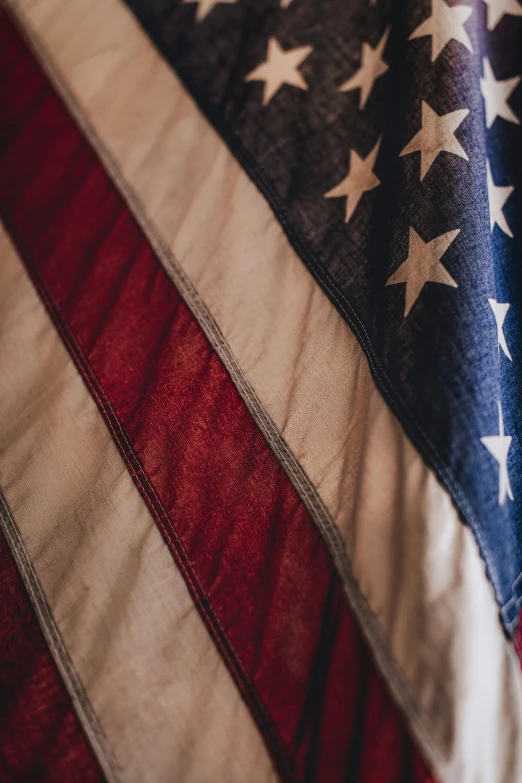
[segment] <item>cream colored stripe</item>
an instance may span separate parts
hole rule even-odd
[[[80,714],[91,740],[99,723],[102,740],[94,750],[103,754],[103,736],[120,770],[109,778],[136,783],[213,783],[224,781],[267,783],[276,779],[262,740],[188,593],[185,583],[125,466],[92,399],[65,350],[4,231],[0,232],[0,482],[23,546],[51,615],[40,618],[47,634],[61,637],[71,670],[80,701],[83,692],[87,699]],[[24,556],[13,545],[20,564]],[[60,650],[52,649],[61,666]]]
[[[517,662],[501,631],[496,605],[474,539],[457,517],[449,497],[415,451],[376,390],[358,342],[296,256],[262,197],[199,112],[167,65],[163,63],[129,12],[116,0],[17,0],[36,36],[78,100],[84,115],[94,130],[93,142],[102,156],[106,147],[118,169],[113,169],[157,251],[226,363],[244,398],[326,536],[353,605],[379,663],[418,740],[442,782],[454,783],[511,783],[522,778],[522,691]],[[198,294],[214,320],[209,319]]]

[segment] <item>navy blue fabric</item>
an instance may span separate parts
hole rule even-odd
[[[477,0],[466,26],[474,52],[452,39],[433,63],[430,36],[408,41],[412,32],[431,14],[431,0],[294,0],[286,10],[275,0],[244,0],[216,5],[201,22],[195,19],[197,5],[165,0],[129,0],[128,5],[267,199],[297,252],[356,334],[368,358],[376,382],[407,433],[450,492],[461,516],[474,532],[508,632],[515,630],[522,591],[522,452],[522,343],[522,215],[517,185],[522,186],[522,126],[498,117],[487,130],[480,84],[483,57],[488,55],[497,80],[522,74],[522,17],[505,15],[493,31],[486,29],[486,4]],[[448,231],[461,230],[441,260],[459,287],[427,283],[408,315],[404,318],[405,285],[386,286],[387,280],[407,257],[410,225],[426,242]],[[420,181],[420,153],[398,155],[421,127],[421,101],[425,101],[440,115],[464,108],[471,110],[455,133],[470,160],[445,152],[439,155],[424,180]],[[245,76],[266,59],[268,38],[275,37],[284,50],[311,44],[314,52],[299,66],[309,90],[286,85],[263,107],[263,82],[245,81]],[[383,136],[375,168],[382,185],[363,195],[351,220],[345,224],[345,199],[323,198],[347,174],[352,148],[363,158]],[[390,68],[375,83],[365,108],[359,109],[359,91],[340,92],[338,87],[359,69],[363,40],[375,46],[389,24],[392,29],[383,55]],[[499,432],[498,401],[502,404],[506,434],[513,436],[507,464],[515,500],[499,504],[499,466],[480,439]],[[503,211],[515,238],[490,227],[486,175],[486,153],[490,159],[495,184],[516,186]],[[488,297],[511,305],[503,327],[513,361],[498,348],[496,324]],[[522,119],[522,85],[510,97],[510,107]]]

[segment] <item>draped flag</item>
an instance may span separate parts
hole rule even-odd
[[[517,0],[403,0],[5,0],[0,6],[0,764],[0,781],[146,783],[310,783],[513,783],[522,779],[522,692],[519,617],[522,600],[522,241],[522,4]]]

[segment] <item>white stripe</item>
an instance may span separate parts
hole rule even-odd
[[[287,453],[287,470],[299,487],[291,457],[296,457],[319,494],[316,509],[323,505],[339,530],[359,589],[354,591],[347,573],[343,573],[355,609],[381,666],[422,748],[441,780],[458,783],[509,783],[522,778],[522,691],[517,662],[501,631],[497,608],[473,536],[459,521],[448,495],[408,441],[376,389],[358,342],[296,256],[262,197],[202,116],[166,64],[158,56],[135,21],[117,0],[18,0],[37,35],[80,102],[81,107],[143,207],[151,226],[144,226],[166,266],[180,285],[180,275],[162,244],[172,251],[213,317],[237,363],[236,382],[247,379],[242,394],[259,400],[283,438],[270,442],[279,455]],[[256,420],[267,434],[266,417],[259,413]],[[202,311],[193,295],[192,308],[202,319]],[[328,540],[335,557],[335,535]]]
[[[203,623],[157,527],[130,476],[89,393],[78,374],[4,232],[0,230],[0,400],[0,483],[16,524],[8,531],[19,566],[33,571],[32,596],[36,604],[47,603],[51,613],[39,612],[44,630],[59,642],[51,647],[75,701],[88,735],[110,778],[132,783],[213,783],[223,781],[267,783],[276,779],[259,733]],[[104,741],[114,757],[121,774],[111,772]]]

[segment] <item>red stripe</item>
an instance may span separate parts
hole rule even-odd
[[[5,539],[0,532],[0,781],[27,783],[101,783],[102,778],[86,740],[79,726],[68,695],[59,677]]]
[[[4,19],[0,31],[0,103],[4,120],[0,128],[0,207],[9,230],[71,352],[112,431],[113,435],[187,582],[189,588],[257,723],[284,780],[374,783],[430,779],[382,685],[352,616],[323,541],[293,488],[247,412],[228,375],[161,266],[118,192],[12,28]]]

